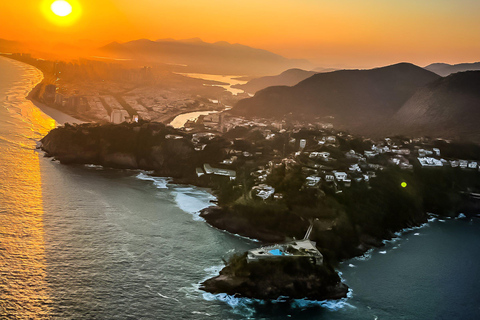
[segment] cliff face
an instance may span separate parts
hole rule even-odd
[[[195,150],[189,139],[180,137],[180,133],[159,123],[136,124],[106,125],[101,126],[92,124],[86,124],[74,126],[69,125],[52,130],[47,136],[42,139],[43,149],[49,155],[54,157],[64,164],[95,164],[113,168],[155,170],[157,174],[175,177],[183,177],[193,174],[195,166],[199,164],[200,156]]]

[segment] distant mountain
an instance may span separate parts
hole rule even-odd
[[[436,74],[409,63],[401,63],[395,65],[369,70],[343,70],[326,73],[318,73],[292,87],[284,86],[269,87],[256,93],[254,97],[240,100],[232,110],[233,113],[249,116],[272,117],[281,118],[289,113],[293,117],[309,117],[316,116],[320,117],[333,116],[335,124],[347,126],[351,129],[369,126],[383,119],[390,117],[401,108],[404,103],[412,96],[417,89],[439,78]]]
[[[15,53],[22,52],[25,48],[23,44],[19,42],[12,41],[3,39],[0,39],[0,53]]]
[[[225,42],[207,43],[197,38],[183,40],[162,39],[155,41],[144,39],[123,43],[114,42],[99,49],[101,55],[116,58],[123,58],[134,59],[151,63],[165,63],[185,66],[183,70],[187,72],[210,73],[240,75],[261,75],[278,73],[286,69],[295,67],[304,68],[309,68],[313,66],[306,60],[292,60],[265,50],[253,48],[244,45]]]
[[[466,71],[473,71],[480,70],[480,62],[477,62],[473,63],[465,63],[452,65],[443,63],[436,63],[426,66],[425,69],[426,69],[444,77],[454,73]]]
[[[323,73],[335,71],[339,70],[341,68],[328,68],[322,67],[318,67],[312,70],[315,71],[318,73]]]
[[[243,85],[237,85],[233,87],[241,89],[249,93],[253,94],[260,90],[264,89],[271,86],[278,86],[282,85],[287,86],[293,86],[317,73],[318,72],[312,71],[308,71],[300,69],[290,69],[275,76],[268,76],[257,78],[251,80],[247,83]]]
[[[445,137],[464,138],[480,142],[480,71],[469,71],[465,72],[455,73],[445,78],[441,78],[418,90],[405,104],[396,114],[393,122],[397,132],[405,134],[427,135]]]

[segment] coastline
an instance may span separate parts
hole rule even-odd
[[[63,125],[67,122],[73,124],[73,123],[78,124],[85,123],[86,121],[81,120],[70,115],[64,112],[52,107],[45,104],[36,99],[35,96],[36,92],[42,84],[45,78],[45,74],[43,71],[32,65],[5,55],[1,56],[5,58],[27,66],[33,68],[42,74],[42,78],[30,91],[25,98],[28,100],[45,114],[57,122],[57,124]]]
[[[46,76],[45,72],[34,65],[22,60],[16,59],[15,57],[3,54],[0,54],[3,57],[32,67],[42,73],[42,80],[36,84],[28,94],[26,98],[32,102],[36,106],[62,126],[66,123],[77,124],[85,123],[89,122],[102,123],[95,119],[87,117],[77,113],[67,113],[59,109],[52,105],[46,104],[38,99],[37,92],[44,83]],[[167,125],[171,123],[177,116],[194,112],[207,112],[216,113],[225,111],[225,108],[214,107],[208,108],[204,107],[195,107],[189,110],[179,110],[163,116],[157,119],[156,121]]]
[[[65,123],[75,124],[79,124],[86,123],[86,121],[83,121],[73,117],[57,109],[51,107],[33,98],[26,98],[29,100],[38,108],[45,114],[52,118],[53,119],[60,125],[65,125]]]

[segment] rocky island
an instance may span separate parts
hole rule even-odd
[[[251,250],[247,253],[232,256],[226,266],[220,273],[220,275],[201,283],[201,289],[213,293],[225,293],[244,297],[260,299],[276,299],[281,296],[285,296],[294,299],[324,300],[346,298],[349,288],[344,284],[332,266],[323,263],[323,257],[315,247],[315,243],[307,240],[295,241],[282,246],[278,245]],[[317,251],[315,255],[307,251]]]

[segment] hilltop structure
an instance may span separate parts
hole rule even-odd
[[[247,262],[249,263],[261,260],[270,259],[288,259],[309,258],[313,265],[323,265],[323,256],[317,248],[315,242],[312,241],[308,240],[294,241],[284,244],[276,244],[271,246],[267,246],[255,249],[249,250],[247,256]]]

